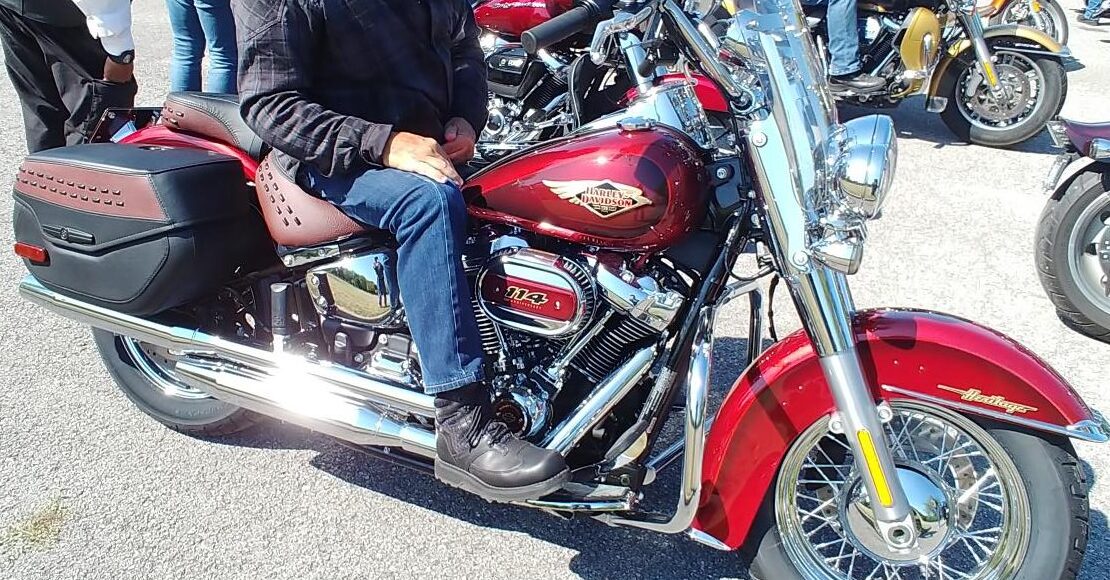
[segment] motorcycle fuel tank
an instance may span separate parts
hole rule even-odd
[[[473,7],[477,24],[482,28],[505,36],[518,37],[525,31],[540,24],[572,7],[572,0],[488,0]]]
[[[671,245],[703,222],[708,205],[708,181],[701,154],[690,140],[670,128],[656,127],[644,130],[627,131],[615,128],[565,138],[513,155],[474,175],[463,187],[471,216],[479,220],[516,226],[530,231],[604,249],[654,251]]]

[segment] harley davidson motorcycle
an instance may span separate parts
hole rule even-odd
[[[1056,145],[1063,150],[1052,167],[1044,185],[1050,199],[1041,216],[1036,233],[1036,266],[1043,286],[1061,318],[1071,327],[1093,338],[1110,342],[1110,123],[1082,123],[1062,119],[1049,123],[1049,131]]]
[[[754,575],[765,579],[1073,578],[1085,552],[1088,508],[1086,482],[1070,440],[1108,441],[1107,423],[1047,364],[1003,335],[959,318],[918,309],[856,309],[847,279],[861,266],[869,220],[877,216],[893,181],[897,146],[890,118],[876,115],[839,123],[806,21],[794,0],[757,0],[737,11],[719,35],[673,0],[619,3],[612,18],[596,26],[591,58],[632,75],[636,96],[619,112],[593,120],[569,135],[506,157],[470,176],[464,187],[472,223],[464,261],[486,352],[493,366],[496,412],[516,433],[567,456],[573,481],[551,496],[518,502],[523,507],[690,538],[715,549],[747,551]],[[435,454],[434,400],[421,391],[420,357],[406,329],[405,304],[395,293],[396,244],[386,232],[366,230],[280,172],[242,121],[233,98],[187,92],[168,96],[158,122],[115,140],[37,153],[25,159],[15,185],[15,248],[31,272],[19,287],[25,299],[92,328],[105,365],[134,404],[171,428],[197,435],[231,434],[268,415],[320,431],[382,458],[428,472]],[[715,322],[728,302],[744,297],[749,309],[748,365],[719,405],[709,405]],[[657,77],[649,51],[679,52],[726,101],[733,146],[721,148],[711,134],[696,83]],[[762,278],[780,276],[801,316],[804,328],[763,349]],[[592,9],[580,6],[554,17],[526,34],[537,50],[594,25]],[[653,513],[643,501],[665,467],[680,463],[675,509]],[[676,442],[661,436],[671,415],[682,426]],[[740,255],[755,247],[753,271],[739,272]],[[142,124],[134,111],[116,114],[115,122]]]
[[[1065,13],[1057,0],[990,0],[990,2],[979,6],[978,11],[981,16],[987,18],[991,25],[1017,24],[1040,30],[1062,45],[1067,45],[1069,33],[1068,25]]]
[[[931,0],[925,3],[896,0],[859,3],[861,44],[860,56],[864,71],[888,80],[884,90],[862,95],[851,91],[835,95],[839,99],[861,107],[894,107],[910,96],[924,95],[927,111],[939,113],[946,126],[960,139],[982,145],[1004,147],[1032,138],[1061,110],[1066,96],[1066,75],[1062,60],[1071,53],[1040,30],[1014,25],[983,27],[974,0]],[[569,132],[599,116],[616,109],[634,95],[633,76],[587,59],[585,35],[574,35],[542,50],[531,50],[527,31],[571,7],[571,0],[522,3],[515,0],[484,0],[475,7],[476,22],[483,28],[491,97],[488,123],[481,136],[479,150],[488,160]],[[726,135],[719,120],[729,118],[728,106],[711,82],[702,77],[699,93],[716,135]],[[687,68],[676,53],[656,50],[645,66],[658,68],[657,76]],[[824,5],[805,5],[812,20],[819,52],[827,63]],[[705,3],[706,26],[716,21],[727,22],[733,1]],[[608,13],[599,0],[578,2],[598,18]]]

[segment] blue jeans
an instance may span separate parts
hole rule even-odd
[[[221,93],[236,93],[237,51],[234,20],[229,0],[166,0],[173,37],[173,56],[170,74],[170,91],[201,91],[201,64],[207,47],[209,66],[206,91]]]
[[[399,243],[397,271],[401,300],[405,307],[410,330],[419,352],[425,392],[433,394],[464,386],[483,379],[483,350],[471,303],[470,291],[461,261],[461,255],[466,236],[467,211],[461,192],[455,185],[438,183],[416,174],[392,169],[371,169],[359,174],[326,177],[305,163],[301,172],[303,184],[337,206],[352,219],[367,226],[392,232]]]
[[[836,76],[853,74],[859,72],[861,68],[861,64],[859,60],[859,36],[857,6],[857,0],[828,0],[826,20],[829,42],[828,48],[830,56],[829,74]]]
[[[1093,19],[1102,12],[1101,7],[1104,0],[1089,0],[1083,14],[1084,18]]]

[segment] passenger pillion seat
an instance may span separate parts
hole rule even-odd
[[[289,247],[305,247],[318,245],[365,233],[369,230],[352,220],[333,204],[302,189],[291,175],[287,174],[280,163],[273,163],[271,154],[263,160],[259,167],[255,183],[260,208],[272,239],[279,245]]]
[[[240,115],[238,96],[233,94],[208,93],[186,91],[170,93],[166,98],[161,115],[161,120],[164,126],[172,130],[202,136],[240,149],[256,160],[261,160],[269,149],[247,124]]]

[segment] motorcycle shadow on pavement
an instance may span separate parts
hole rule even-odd
[[[236,446],[267,448],[297,447],[317,451],[311,465],[350,484],[481,527],[525,534],[578,552],[570,561],[570,571],[587,580],[615,578],[679,578],[690,580],[749,577],[742,554],[717,551],[697,544],[681,535],[672,536],[624,528],[613,528],[588,518],[564,519],[531,509],[487,502],[475,496],[444,485],[433,478],[356,451],[330,438],[275,423],[237,436],[218,439],[219,443]],[[748,342],[744,338],[720,337],[716,340],[711,397],[715,408],[740,372]],[[679,467],[674,464],[660,475],[660,480],[648,489],[647,509],[669,513],[678,495]],[[676,408],[663,439],[663,445],[672,440],[678,433]]]
[[[842,121],[873,114],[889,115],[893,120],[895,129],[901,139],[913,139],[934,144],[934,148],[939,149],[950,146],[969,147],[969,143],[961,140],[948,129],[938,115],[925,110],[924,97],[911,97],[897,107],[885,109],[866,108],[843,104],[837,107]],[[1053,145],[1047,131],[1043,130],[1033,138],[1008,148],[1008,150],[1049,155],[1055,155],[1058,151]]]

